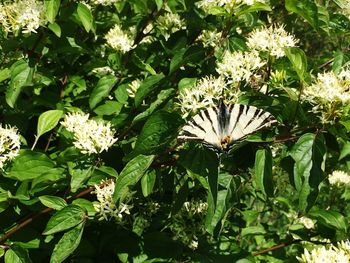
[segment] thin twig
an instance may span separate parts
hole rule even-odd
[[[54,210],[51,208],[46,208],[34,214],[20,223],[9,231],[4,234],[4,235],[0,237],[0,244],[2,244],[13,235],[18,232],[18,231],[31,223],[36,219],[40,217],[41,215],[46,214]],[[67,202],[81,197],[86,195],[90,193],[95,188],[91,187],[79,193],[73,197],[68,199],[65,199]]]
[[[295,243],[301,242],[303,240],[292,240],[294,241],[286,242],[282,243],[266,249],[252,253],[253,256],[257,256],[260,255],[265,254],[271,251],[277,250],[284,247],[288,246]]]

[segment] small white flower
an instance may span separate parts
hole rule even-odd
[[[259,28],[250,33],[247,39],[247,44],[249,48],[254,49],[259,51],[268,52],[272,56],[279,58],[285,56],[284,48],[289,47],[293,47],[297,45],[297,41],[294,36],[286,32],[283,25],[271,25],[273,26]]]
[[[333,72],[329,72],[318,74],[316,81],[312,85],[305,87],[301,97],[302,100],[310,102],[313,106],[312,112],[317,113],[322,113],[321,122],[325,124],[330,123],[334,123],[336,119],[342,116],[343,112],[343,106],[346,106],[350,101],[350,95],[348,89],[350,82],[350,69],[344,69],[338,75]]]
[[[198,82],[193,86],[183,88],[180,92],[178,96],[179,101],[178,105],[180,106],[183,113],[183,117],[185,118],[192,113],[195,113],[202,109],[215,106],[221,100],[227,103],[232,103],[237,102],[240,93],[239,89],[227,85],[227,84],[222,77],[216,78],[212,76],[207,76],[197,81]]]
[[[100,153],[103,151],[107,151],[118,139],[114,138],[115,132],[111,127],[111,125],[109,122],[97,121],[89,119],[89,114],[79,113],[68,113],[65,117],[63,122],[60,123],[69,131],[73,133],[75,141],[73,143],[75,147],[79,149],[82,153],[87,154],[93,154]]]
[[[47,22],[46,17],[46,11],[45,6],[43,1],[31,0],[25,0],[21,1],[17,0],[12,2],[5,2],[4,4],[0,4],[0,23],[6,32],[12,32],[16,33],[21,29],[23,33],[36,33],[36,31],[40,26],[44,26]]]
[[[94,68],[91,72],[94,74],[98,74],[96,75],[102,76],[107,75],[114,74],[114,70],[109,67],[110,66],[104,66],[106,67],[102,67]]]
[[[234,12],[236,8],[240,7],[242,5],[246,5],[250,6],[258,2],[261,3],[269,3],[269,0],[202,0],[197,3],[197,6],[205,11],[211,14],[211,10],[220,7],[224,8],[227,12]]]
[[[211,31],[207,30],[203,30],[201,34],[200,36],[199,34],[198,40],[202,42],[204,47],[215,47],[219,45],[220,44],[221,34],[222,34],[221,32],[217,32],[216,28],[215,30]]]
[[[111,180],[102,180],[99,185],[94,185],[95,189],[92,193],[95,193],[98,201],[93,204],[94,208],[99,214],[101,220],[107,220],[110,218],[114,218],[121,222],[124,214],[130,215],[129,206],[123,203],[122,202],[118,208],[113,200],[113,196],[115,188],[114,180],[110,179]]]
[[[121,53],[125,53],[131,50],[134,46],[134,41],[131,36],[131,33],[124,32],[119,25],[115,25],[112,29],[109,30],[105,37],[108,44],[114,49],[123,52]]]
[[[2,170],[6,162],[11,160],[15,158],[19,153],[20,147],[20,137],[18,133],[18,130],[14,127],[8,126],[2,127],[1,123],[0,126],[0,170]]]
[[[194,239],[190,242],[189,247],[190,249],[195,250],[198,248],[198,240],[196,239]]]
[[[230,81],[235,82],[239,82],[243,80],[249,82],[251,76],[253,76],[254,72],[260,68],[266,63],[261,60],[257,51],[244,52],[238,51],[233,53],[226,51],[223,56],[222,62],[217,63],[217,67],[216,71],[220,74],[224,76]]]
[[[304,228],[310,229],[314,229],[315,225],[312,219],[311,219],[307,217],[303,216],[304,217],[299,218],[299,222],[303,224],[306,227]]]
[[[300,257],[296,257],[299,262],[306,263],[332,262],[337,263],[346,263],[350,262],[350,251],[348,245],[349,241],[343,241],[337,243],[337,246],[332,245],[325,247],[327,246],[316,247],[310,251],[306,249],[304,249],[304,253]],[[343,246],[345,243],[345,247]]]
[[[155,23],[155,25],[160,31],[167,40],[173,32],[174,34],[175,32],[186,28],[185,22],[184,21],[179,15],[179,14],[171,12],[170,8],[165,8],[169,10],[164,14],[158,17]]]
[[[97,5],[101,5],[106,6],[111,5],[120,1],[121,0],[90,0],[91,4]]]
[[[192,216],[196,214],[202,214],[206,212],[208,207],[208,205],[206,202],[198,201],[188,201],[184,203],[183,206],[186,212],[190,214]]]
[[[333,185],[337,186],[344,185],[350,185],[350,175],[344,171],[336,170],[337,171],[333,171],[333,172],[328,178],[330,184]]]
[[[127,92],[129,96],[129,97],[134,98],[137,91],[141,84],[141,81],[139,79],[135,79],[137,80],[134,80],[128,85]]]

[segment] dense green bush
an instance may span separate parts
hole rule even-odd
[[[14,0],[0,3],[1,65],[0,69],[1,109],[0,145],[0,255],[6,263],[29,262],[285,262],[316,262],[320,257],[333,262],[350,262],[349,230],[350,206],[346,203],[350,198],[350,134],[350,68],[346,65],[349,59],[350,5],[349,1],[277,0],[89,0],[84,1],[60,0]],[[219,155],[201,143],[177,140],[182,128],[198,111],[216,106],[221,103],[252,105],[271,113],[277,121],[270,127],[254,133],[239,141],[230,152]]]

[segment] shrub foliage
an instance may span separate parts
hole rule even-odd
[[[347,65],[349,54],[350,6],[344,1],[289,0],[277,1],[113,0],[74,1],[70,0],[26,0],[0,3],[0,88],[1,92],[0,167],[0,255],[6,263],[21,262],[234,262],[295,262],[305,249],[329,245],[348,238],[350,214],[349,200],[350,122],[349,105],[350,69]],[[200,110],[216,105],[221,102],[253,105],[274,115],[278,123],[269,128],[251,135],[235,145],[231,152],[220,156],[200,143],[178,141],[177,137],[183,125]]]

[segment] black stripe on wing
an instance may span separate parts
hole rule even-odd
[[[225,105],[222,101],[218,107],[214,107],[201,111],[196,115],[183,127],[178,139],[199,141],[209,148],[217,152],[227,152],[232,148],[233,144],[237,143],[253,133],[276,122],[275,118],[271,114],[253,106],[238,104]]]
[[[200,141],[208,146],[219,147],[220,137],[221,132],[220,131],[218,115],[219,111],[217,107],[214,107],[201,111],[190,120],[182,129],[177,139],[184,140],[191,140]]]
[[[244,105],[240,105],[245,107],[243,111],[239,110],[238,116],[231,116],[231,121],[235,118],[235,122],[234,126],[231,126],[228,132],[231,137],[233,141],[241,140],[245,138],[249,135],[265,127],[267,127],[276,122],[275,118],[270,113],[258,108],[252,106]],[[237,114],[237,109],[233,108],[231,112],[233,115]],[[236,107],[237,103],[235,106]]]

